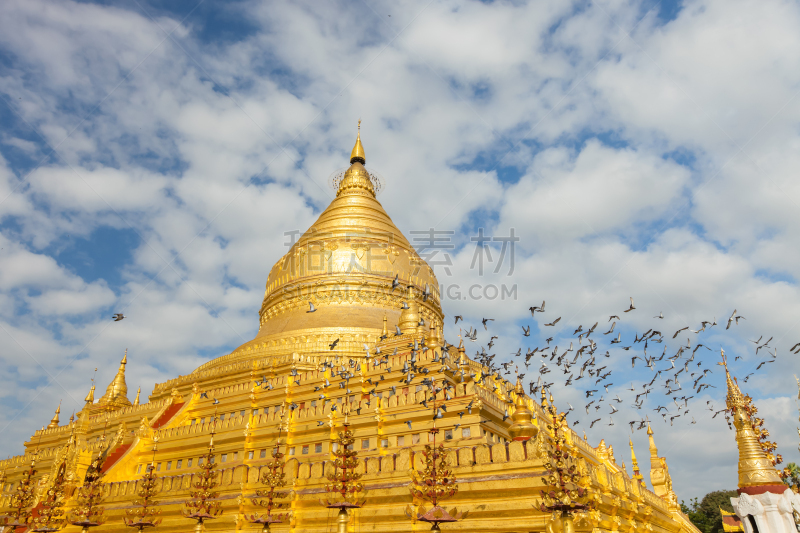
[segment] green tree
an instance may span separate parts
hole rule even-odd
[[[738,492],[734,490],[731,491],[715,491],[707,494],[698,502],[697,498],[692,499],[688,507],[684,502],[681,502],[681,509],[687,515],[694,525],[704,533],[723,533],[722,521],[720,511],[721,508],[729,512],[734,512],[729,498],[738,496]]]
[[[788,463],[784,469],[784,482],[788,485],[794,489],[800,488],[800,468],[797,464],[793,463]]]

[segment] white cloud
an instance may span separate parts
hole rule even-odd
[[[688,169],[649,154],[627,149],[618,150],[606,147],[591,139],[578,155],[573,156],[566,148],[555,148],[547,150],[536,157],[527,175],[505,192],[506,199],[500,226],[516,227],[526,240],[522,247],[529,248],[570,239],[601,235],[612,229],[628,234],[635,223],[646,223],[664,215],[667,209],[675,207],[689,176]]]

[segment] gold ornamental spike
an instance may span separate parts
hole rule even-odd
[[[744,396],[741,392],[736,381],[731,376],[728,370],[726,358],[723,350],[721,350],[722,363],[717,363],[725,368],[726,376],[726,383],[727,389],[726,404],[729,409],[735,409],[740,407],[744,407],[745,403]]]
[[[638,462],[635,453],[631,438],[629,439],[629,443],[631,450],[632,463],[633,479],[638,480],[636,481],[643,482],[643,477],[640,472]]]
[[[61,402],[60,402],[58,407],[53,418],[51,420],[47,427],[48,428],[54,428],[58,427],[60,422],[59,419],[60,412]]]
[[[94,403],[94,395],[95,387],[94,383],[91,387],[89,392],[86,397],[84,401],[88,404],[90,404]]]
[[[358,124],[358,130],[357,139],[355,144],[351,152],[350,161],[351,164],[358,162],[365,165],[365,155],[363,146],[360,139],[360,129],[361,119],[359,119]]]
[[[140,403],[140,399],[141,387],[139,387],[137,391],[136,397],[134,402],[133,404],[134,406],[138,406]]]

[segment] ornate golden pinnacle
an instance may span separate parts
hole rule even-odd
[[[62,529],[66,524],[65,514],[63,509],[64,497],[64,487],[66,467],[66,461],[60,465],[52,485],[48,488],[41,501],[38,508],[38,515],[32,519],[31,524],[35,533],[51,533]]]
[[[565,413],[558,413],[551,396],[547,411],[551,421],[546,425],[553,440],[547,454],[547,458],[543,466],[548,470],[548,476],[541,479],[548,489],[540,491],[543,501],[539,507],[542,512],[559,513],[563,516],[570,517],[576,513],[592,510],[594,506],[591,496],[585,487],[583,476],[579,471],[577,461],[572,455],[570,448],[567,444],[566,433],[568,429]]]
[[[284,467],[285,467],[284,455],[280,450],[281,443],[279,430],[279,436],[272,453],[273,458],[267,466],[267,470],[261,476],[260,482],[267,486],[269,490],[257,490],[256,494],[260,499],[252,499],[253,504],[266,509],[266,515],[253,514],[248,519],[249,523],[262,524],[262,533],[268,532],[271,524],[283,522],[289,514],[272,514],[273,510],[285,509],[288,503],[275,501],[285,499],[289,493],[279,490],[286,486]],[[279,429],[283,427],[281,422]]]
[[[361,508],[365,502],[364,498],[358,499],[363,490],[363,486],[358,480],[363,476],[355,471],[358,464],[357,454],[353,445],[355,439],[347,421],[348,408],[345,413],[344,431],[338,431],[338,437],[332,441],[333,454],[335,458],[333,462],[334,472],[326,475],[330,483],[326,484],[326,492],[336,496],[333,501],[329,498],[319,503],[328,508],[339,508],[337,519],[337,533],[347,533],[349,519],[347,509],[352,508]]]
[[[429,501],[433,507],[427,511],[421,506],[418,513],[414,513],[409,505],[406,509],[406,515],[411,518],[432,524],[431,531],[439,531],[439,523],[453,522],[466,518],[468,512],[459,513],[456,507],[447,512],[440,504],[442,500],[452,497],[458,492],[458,486],[454,475],[448,464],[446,450],[442,444],[437,445],[436,440],[439,430],[435,425],[439,413],[436,403],[437,394],[443,392],[445,387],[444,379],[441,388],[437,388],[434,381],[430,385],[432,406],[434,417],[434,427],[429,431],[433,445],[427,444],[422,453],[424,457],[424,466],[422,471],[411,471],[412,482],[409,489],[414,498]]]
[[[17,527],[27,527],[31,522],[31,511],[29,508],[33,505],[35,498],[33,491],[33,483],[32,479],[35,474],[35,457],[31,462],[29,469],[25,471],[11,499],[10,505],[11,511],[6,519],[4,526],[9,527],[13,530]]]
[[[349,424],[345,422],[343,431],[339,431],[337,438],[333,440],[334,472],[327,476],[330,483],[326,484],[326,490],[329,494],[338,496],[332,501],[328,499],[321,502],[325,507],[345,509],[362,507],[364,503],[363,499],[359,501],[359,495],[363,490],[363,486],[359,481],[363,475],[355,471],[358,464],[357,452],[353,447],[354,440],[353,433],[349,428]]]
[[[186,518],[195,519],[200,527],[205,520],[214,519],[222,513],[221,504],[217,499],[219,493],[212,490],[218,485],[216,468],[212,433],[207,453],[200,457],[203,463],[200,472],[197,476],[198,480],[194,484],[193,490],[190,490],[190,499],[185,501],[183,514]]]
[[[70,513],[69,518],[72,525],[80,526],[83,532],[87,532],[91,528],[101,525],[105,520],[103,514],[105,509],[99,506],[104,499],[102,467],[106,457],[102,451],[90,465],[86,473],[83,485],[78,488],[76,492],[77,505]]]
[[[155,517],[162,512],[153,508],[157,503],[153,498],[158,492],[156,487],[157,479],[153,461],[147,468],[141,482],[140,489],[137,494],[140,499],[133,502],[135,507],[126,511],[130,519],[122,518],[127,527],[136,527],[140,533],[146,528],[158,526],[163,520]],[[153,448],[155,458],[156,445]]]

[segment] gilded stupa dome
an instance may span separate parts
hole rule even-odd
[[[441,309],[438,283],[431,267],[420,257],[377,200],[375,183],[365,166],[366,160],[359,133],[349,160],[351,164],[339,181],[335,198],[314,223],[270,270],[260,311],[260,329],[255,339],[241,346],[230,354],[206,363],[198,371],[280,352],[321,353],[328,351],[330,343],[339,338],[338,350],[363,353],[363,343],[376,341],[383,331],[383,316],[387,317],[389,331],[393,333],[397,324],[404,333],[428,335],[431,324],[440,331],[443,317]],[[401,318],[404,305],[410,307]],[[398,286],[391,288],[396,277]]]

